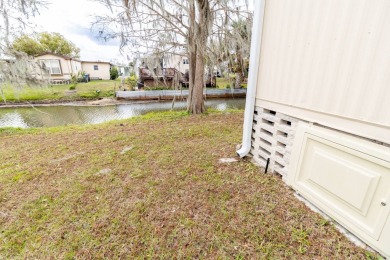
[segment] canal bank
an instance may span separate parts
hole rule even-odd
[[[11,102],[4,103],[0,103],[0,109],[5,108],[31,107],[39,107],[62,106],[109,106],[123,104],[133,104],[135,101],[125,100],[119,100],[115,98],[108,97],[89,100],[91,99],[85,100],[86,99],[76,100],[44,100],[34,101],[28,102],[30,101],[25,101],[17,103]],[[153,99],[149,102],[155,102]],[[148,101],[143,101],[146,102]]]
[[[174,100],[174,99],[178,100],[182,100],[187,98],[190,90],[156,90],[152,91],[116,91],[116,98],[119,100]],[[205,99],[212,98],[242,98],[246,97],[246,89],[204,89],[203,94]]]
[[[81,98],[71,99],[50,99],[28,100],[5,102],[0,102],[0,108],[26,107],[61,106],[100,106],[124,104],[132,104],[136,101],[152,102],[159,101],[185,101],[188,96],[188,90],[156,90],[152,91],[118,91],[115,93],[115,97],[99,97],[92,99]],[[246,89],[204,89],[204,99],[221,99],[242,98],[246,98]]]

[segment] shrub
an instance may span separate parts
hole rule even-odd
[[[113,80],[117,79],[119,75],[118,70],[116,67],[112,67],[110,70],[110,79]]]
[[[71,84],[69,88],[69,90],[75,90],[77,85],[78,84]]]
[[[71,77],[71,83],[76,84],[78,82],[78,78],[76,74],[72,74]]]
[[[77,75],[77,82],[87,82],[87,79],[85,78],[86,72],[84,71],[79,71]]]
[[[127,78],[126,77],[125,83],[129,89],[130,90],[134,90],[134,89],[137,85],[137,81],[138,81],[137,77],[134,75],[131,76]]]

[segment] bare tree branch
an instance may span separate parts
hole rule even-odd
[[[95,0],[110,7],[112,15],[105,17],[97,17],[93,27],[104,39],[121,38],[121,49],[130,48],[145,52],[159,59],[166,54],[173,54],[184,55],[188,57],[190,66],[189,77],[189,91],[188,110],[192,113],[201,113],[205,111],[203,100],[203,90],[205,79],[205,68],[209,66],[209,70],[213,71],[214,65],[229,57],[231,52],[237,54],[239,49],[241,53],[234,58],[246,56],[241,50],[246,50],[246,47],[237,48],[238,44],[247,44],[249,37],[242,40],[227,39],[232,36],[237,37],[241,35],[233,32],[233,22],[247,20],[251,17],[246,0],[233,1],[229,0],[145,0],[141,1],[131,0]]]

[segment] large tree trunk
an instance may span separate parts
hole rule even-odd
[[[190,41],[189,46],[189,55],[188,53],[189,59],[189,92],[187,102],[187,111],[192,113],[191,109],[192,105],[193,93],[195,84],[196,62],[196,54],[197,50],[196,45],[193,39],[193,37],[189,37]]]
[[[243,68],[243,62],[240,48],[237,45],[236,50],[236,60],[237,58],[236,65],[236,71],[235,75],[236,75],[235,87],[236,89],[241,88],[241,85],[244,77]]]
[[[203,95],[204,79],[204,56],[203,52],[199,48],[197,44],[195,44],[195,51],[190,53],[189,66],[190,64],[190,79],[189,94],[187,104],[187,108],[189,113],[194,114],[200,114],[205,112],[206,110],[204,103]]]
[[[191,113],[192,113],[193,97],[194,90],[195,86],[196,70],[196,45],[194,44],[194,45],[192,48],[194,49],[189,52],[189,92],[187,102],[187,111]]]
[[[194,0],[190,1],[189,2],[189,9],[188,13],[189,17],[188,43],[189,68],[189,92],[187,100],[187,111],[191,113],[192,101],[193,93],[195,80],[196,62],[196,53],[195,32],[195,15],[196,17],[195,10],[195,5]]]
[[[236,78],[235,79],[235,88],[237,89],[241,88],[241,84],[242,84],[244,78],[244,74],[241,72],[239,72],[235,74]]]
[[[189,94],[187,102],[187,108],[189,113],[194,114],[200,114],[206,112],[206,108],[204,104],[203,92],[204,80],[204,58],[201,54],[197,54],[196,62],[195,73],[193,84],[193,87],[189,90]]]
[[[190,108],[190,112],[193,114],[200,114],[205,112],[206,111],[204,103],[203,95],[204,77],[204,55],[202,55],[202,52],[198,51],[196,55],[196,64],[195,77],[194,86],[193,90],[191,103]]]
[[[198,7],[196,10],[195,5],[195,1],[190,1],[189,16],[190,21],[189,38],[188,46],[189,46],[190,79],[189,86],[189,94],[187,104],[188,112],[194,114],[200,114],[205,112],[206,110],[203,97],[204,77],[205,56],[206,50],[207,39],[209,31],[210,8],[208,0],[196,0]],[[199,23],[195,19],[196,15],[195,13],[197,9],[199,13]]]

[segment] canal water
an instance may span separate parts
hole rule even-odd
[[[156,102],[148,103],[142,102],[140,103],[122,104],[106,106],[80,106],[64,105],[8,108],[0,108],[0,127],[19,127],[23,128],[38,127],[49,127],[65,125],[80,124],[96,124],[113,120],[130,118],[136,116],[145,114],[150,112],[171,110],[172,106],[172,102]],[[222,111],[229,109],[243,109],[245,106],[245,99],[240,98],[236,99],[213,99],[206,101],[206,107]],[[186,102],[175,102],[174,106],[174,110],[182,110],[186,108]]]

